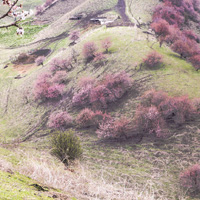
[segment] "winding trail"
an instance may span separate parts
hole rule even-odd
[[[121,15],[123,22],[133,24],[132,22],[126,14],[126,4],[125,0],[118,0],[117,8],[119,12],[120,16]]]

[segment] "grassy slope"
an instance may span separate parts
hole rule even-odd
[[[98,144],[98,140],[92,131],[87,131],[82,138],[86,161],[85,161],[96,174],[100,173],[103,165],[104,170],[107,171],[104,175],[107,180],[117,181],[124,176],[129,178],[127,185],[131,186],[135,180],[142,185],[148,180],[152,183],[157,192],[163,190],[163,195],[167,198],[171,198],[175,195],[181,196],[182,194],[177,185],[179,170],[184,167],[177,168],[177,162],[184,163],[180,166],[186,166],[196,160],[193,156],[188,160],[184,160],[187,154],[197,153],[199,142],[195,143],[192,149],[181,141],[187,138],[198,141],[197,129],[193,128],[191,134],[186,135],[181,131],[177,131],[175,136],[166,141],[160,141],[160,145],[157,141],[145,141],[138,145],[134,142],[121,144],[115,143],[103,143]],[[142,78],[150,75],[152,79],[138,85],[129,96],[108,110],[112,113],[122,113],[132,117],[140,95],[149,88],[155,87],[167,91],[171,94],[176,95],[188,94],[192,97],[199,97],[200,95],[198,83],[199,79],[198,72],[193,70],[192,66],[179,58],[168,48],[164,46],[160,49],[157,44],[153,47],[164,56],[165,63],[165,67],[154,71],[143,69],[141,71],[135,70],[136,63],[140,63],[144,55],[151,51],[150,47],[151,43],[147,43],[143,34],[133,28],[120,27],[108,29],[103,27],[96,30],[85,33],[80,42],[75,48],[79,50],[86,41],[93,40],[99,44],[102,39],[109,36],[112,37],[113,45],[111,49],[112,54],[108,57],[109,61],[107,65],[99,68],[95,68],[90,64],[83,72],[82,57],[79,58],[80,62],[76,69],[69,73],[69,77],[73,79],[68,86],[76,84],[77,80],[84,75],[101,76],[106,72],[113,72],[121,70],[125,70],[132,74],[133,80],[139,81]],[[37,107],[35,103],[27,104],[24,103],[22,92],[27,90],[31,85],[38,73],[46,69],[40,69],[38,68],[27,77],[28,78],[13,81],[12,90],[8,107],[7,115],[1,119],[1,131],[2,139],[8,142],[14,138],[24,135],[30,127],[34,127],[40,119],[41,115],[46,111],[46,106],[41,106]],[[15,72],[9,68],[1,72],[3,82],[5,85],[5,76],[9,81],[13,80],[8,78]],[[61,51],[59,55],[67,56],[68,48],[64,51]],[[185,149],[180,148],[180,145],[186,145],[187,153],[184,153]],[[175,138],[180,139],[174,143],[172,148],[171,141]],[[196,88],[191,91],[191,84],[195,84]],[[72,111],[71,115],[76,115],[76,111]],[[36,134],[38,135],[46,133],[42,131]],[[178,72],[180,78],[175,78]],[[166,158],[169,163],[166,168]],[[4,85],[4,90],[8,89]],[[160,163],[159,168],[156,166]],[[177,160],[173,159],[177,156]],[[6,105],[4,103],[2,108]],[[66,104],[61,106],[67,106]]]
[[[80,13],[84,12],[85,13],[88,15],[95,14],[95,13],[103,10],[112,8],[116,5],[117,1],[118,0],[87,0],[72,10],[71,12],[67,13],[53,23],[38,35],[36,41],[47,37],[50,37],[61,34],[62,33],[65,31],[67,31],[73,27],[75,22],[73,22],[69,21],[69,18],[74,15]]]
[[[6,172],[0,171],[0,180],[2,184],[1,183],[0,190],[0,199],[5,200],[12,199],[21,200],[25,198],[27,199],[38,200],[49,200],[54,198],[49,197],[47,192],[40,192],[35,188],[32,186],[31,185],[31,184],[35,184],[35,182],[29,178],[26,177],[17,173],[15,174],[14,175]]]
[[[178,184],[178,179],[179,171],[191,164],[195,163],[199,156],[199,133],[198,122],[195,124],[189,124],[184,127],[177,130],[172,129],[174,136],[165,141],[157,141],[146,139],[141,143],[138,144],[134,141],[118,143],[110,142],[99,142],[95,135],[93,130],[89,130],[83,131],[81,138],[83,142],[84,154],[84,161],[95,174],[98,178],[100,175],[108,181],[119,184],[121,180],[126,180],[123,184],[123,186],[132,190],[138,187],[134,184],[137,182],[140,189],[145,187],[155,189],[155,198],[162,199],[184,199],[184,192],[179,189]],[[74,48],[80,52],[84,42],[94,40],[100,47],[100,41],[104,38],[110,36],[113,41],[113,45],[110,51],[111,53],[108,58],[109,62],[104,66],[97,68],[90,64],[86,69],[83,65],[82,56],[79,57],[79,64],[76,69],[69,73],[69,77],[73,80],[69,83],[68,88],[75,85],[78,79],[85,75],[91,75],[95,77],[101,76],[106,72],[115,72],[123,69],[130,73],[137,84],[137,88],[133,89],[128,96],[108,110],[113,114],[118,112],[132,117],[140,95],[146,90],[154,87],[168,92],[172,95],[183,95],[188,94],[191,98],[196,97],[200,97],[199,73],[194,70],[190,64],[181,59],[166,46],[159,48],[158,44],[154,44],[154,49],[164,56],[165,67],[154,71],[143,69],[141,71],[135,70],[135,65],[141,62],[142,58],[149,52],[152,41],[147,44],[146,37],[139,29],[124,27],[111,28],[107,29],[103,27],[98,29],[89,31],[82,34],[80,42]],[[24,135],[30,127],[34,127],[40,119],[41,115],[47,110],[47,106],[38,106],[31,101],[27,104],[25,98],[24,93],[31,92],[31,87],[37,75],[48,68],[38,68],[28,73],[29,76],[20,80],[13,80],[13,76],[18,73],[10,67],[6,70],[1,69],[0,83],[1,93],[0,112],[3,116],[1,119],[1,128],[0,133],[2,142],[8,142],[17,137]],[[57,54],[64,57],[68,55],[71,50],[65,45],[69,43],[68,39],[64,39],[49,46],[57,49],[50,59]],[[152,77],[144,82],[140,82],[140,79],[148,76]],[[45,148],[46,145],[39,141],[35,144]],[[8,98],[9,84],[12,83],[9,98]],[[9,107],[5,116],[4,114],[6,104]],[[76,110],[72,110],[72,115],[76,115]],[[46,131],[41,131],[37,135],[44,134]],[[66,50],[58,50],[61,48],[66,48]],[[187,142],[191,141],[192,146]]]
[[[131,18],[131,16],[133,17],[140,21],[140,23],[145,23],[150,22],[152,17],[153,9],[159,2],[159,0],[130,0],[126,0],[127,6],[127,12]]]

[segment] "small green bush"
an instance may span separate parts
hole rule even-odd
[[[74,131],[70,130],[71,131],[61,132],[59,131],[55,132],[51,139],[52,150],[51,153],[59,159],[65,164],[67,165],[69,164],[69,160],[73,160],[82,156],[82,151],[80,141],[78,137],[74,135]]]

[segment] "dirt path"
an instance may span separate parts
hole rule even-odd
[[[126,5],[125,0],[118,0],[117,8],[118,10],[120,15],[121,15],[123,22],[128,23],[132,23],[128,16],[126,14]]]

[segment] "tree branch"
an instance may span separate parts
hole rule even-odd
[[[13,7],[17,4],[18,0],[16,0],[12,5],[10,8],[5,14],[0,17],[0,20],[4,18],[9,15],[9,14]]]
[[[0,30],[2,28],[8,28],[12,26],[14,26],[18,28],[19,28],[21,27],[17,24],[19,21],[19,20],[15,22],[7,25],[0,26]]]

